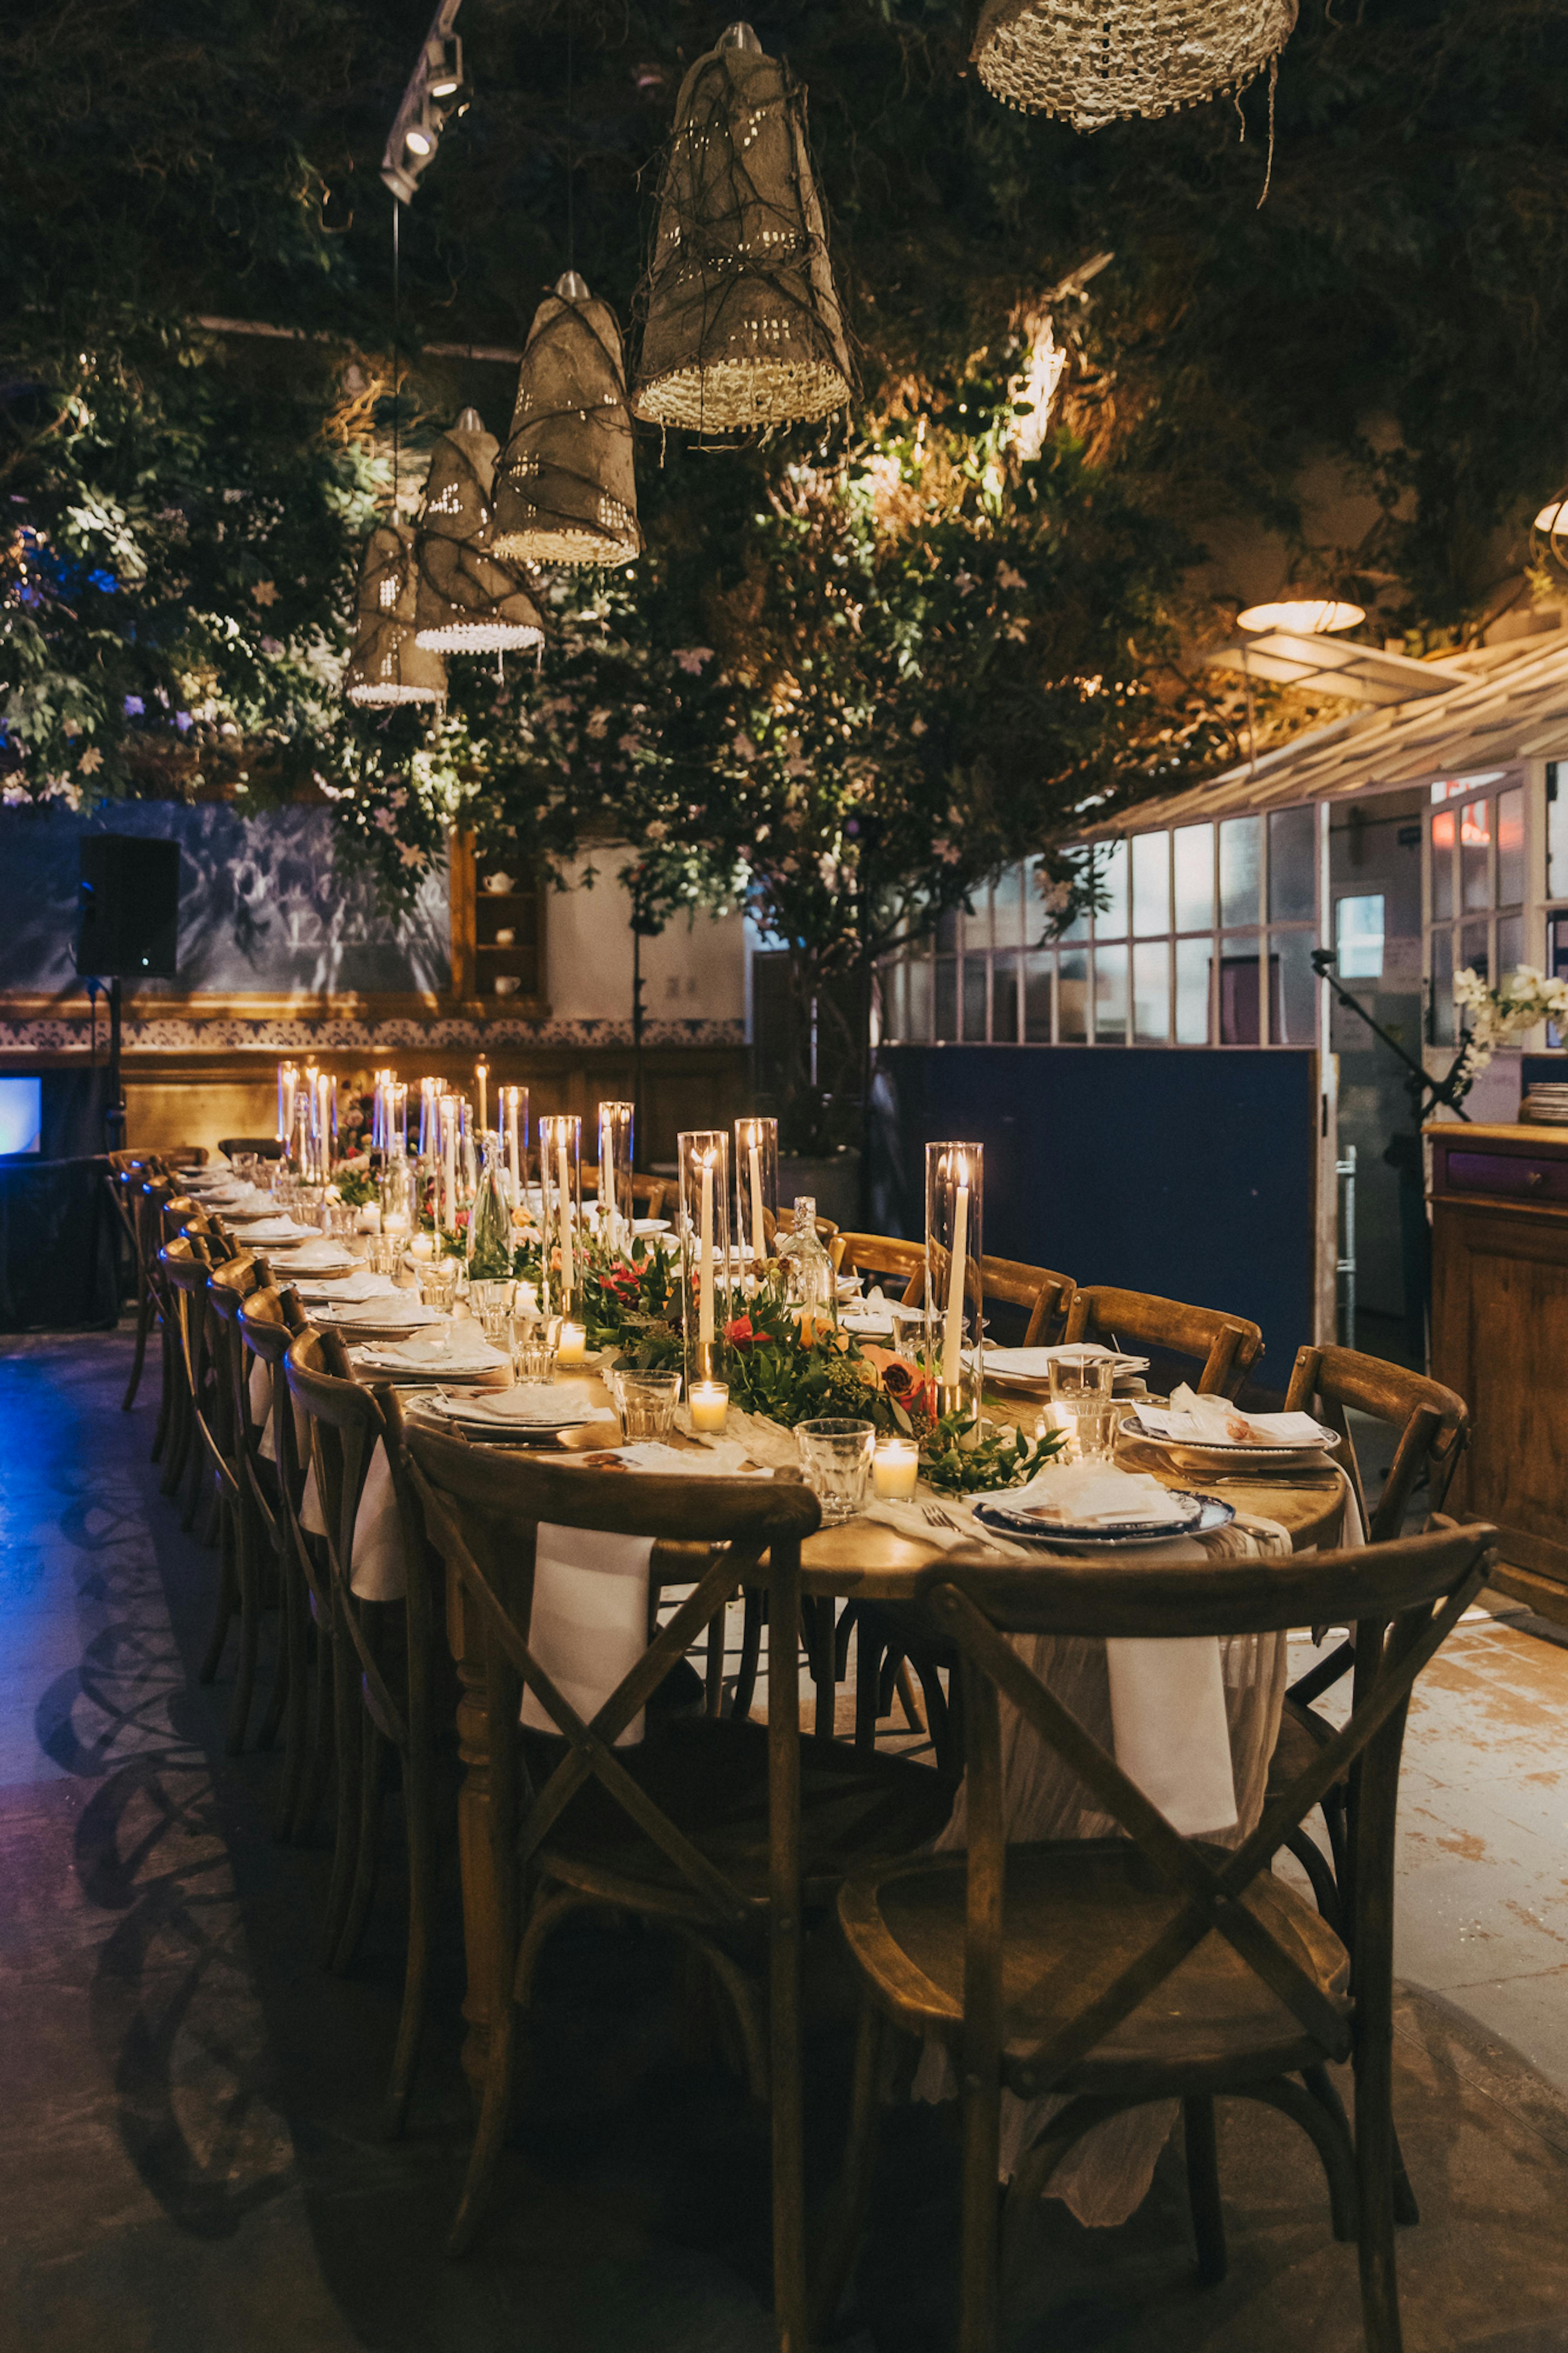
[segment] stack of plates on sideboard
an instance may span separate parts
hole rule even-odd
[[[1521,1102],[1520,1118],[1522,1123],[1561,1125],[1568,1125],[1568,1082],[1537,1082],[1531,1085]]]

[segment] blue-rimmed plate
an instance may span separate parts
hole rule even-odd
[[[1156,1542],[1211,1533],[1232,1523],[1236,1515],[1232,1506],[1217,1498],[1172,1490],[1173,1500],[1184,1507],[1179,1519],[1159,1522],[1132,1519],[1122,1522],[1072,1523],[1046,1517],[991,1499],[976,1504],[975,1520],[1010,1538],[1051,1545],[1109,1546]]]

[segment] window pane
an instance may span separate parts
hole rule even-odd
[[[1484,798],[1468,805],[1459,811],[1461,887],[1460,907],[1466,911],[1488,908],[1491,902],[1489,852],[1491,835],[1492,804]]]
[[[1128,954],[1125,946],[1098,946],[1095,955],[1095,1032],[1097,1042],[1125,1044],[1127,1032]]]
[[[1031,952],[1025,960],[1025,1036],[1028,1042],[1049,1043],[1052,1036],[1051,993],[1054,959],[1049,953]]]
[[[1261,821],[1256,815],[1225,820],[1220,826],[1220,892],[1222,925],[1256,924],[1259,915]]]
[[[901,1042],[907,1038],[906,993],[903,965],[891,960],[879,967],[879,1013],[880,1037],[887,1043]]]
[[[1434,921],[1448,921],[1454,913],[1452,854],[1457,832],[1455,811],[1444,809],[1431,818],[1432,868],[1432,911]]]
[[[1141,943],[1133,949],[1134,1038],[1139,1044],[1167,1042],[1170,1032],[1170,955],[1166,942]],[[1135,909],[1138,904],[1135,881]]]
[[[1500,917],[1496,925],[1497,971],[1500,981],[1510,976],[1519,967],[1523,954],[1522,918],[1518,915]]]
[[[1310,965],[1314,938],[1310,931],[1280,932],[1270,935],[1271,1041],[1280,1045],[1307,1046],[1318,1042],[1318,981]]]
[[[1211,928],[1214,919],[1213,826],[1207,824],[1177,829],[1173,836],[1175,927],[1179,931],[1193,931]]]
[[[1340,899],[1335,907],[1335,935],[1340,976],[1347,979],[1381,977],[1383,972],[1384,933],[1384,895],[1380,893]]]
[[[1490,981],[1489,925],[1485,923],[1465,924],[1460,932],[1459,955],[1461,966],[1473,970],[1482,980]]]
[[[1547,894],[1549,898],[1568,898],[1568,763],[1549,763],[1547,769]]]
[[[1209,1009],[1212,939],[1205,937],[1176,941],[1175,947],[1175,1024],[1177,1043],[1206,1046],[1209,1041]]]
[[[1132,883],[1133,930],[1140,935],[1162,934],[1169,931],[1171,912],[1170,838],[1167,832],[1158,832],[1134,837],[1131,844]]]
[[[1431,1041],[1437,1045],[1451,1045],[1455,1040],[1455,1008],[1452,997],[1452,941],[1450,933],[1446,927],[1431,934],[1431,1001],[1429,1018]]]
[[[1016,1042],[1019,1037],[1017,998],[1017,987],[1019,958],[1016,951],[1005,951],[996,955],[993,964],[992,1036],[994,1042]]]
[[[1084,950],[1063,950],[1059,957],[1058,997],[1059,1039],[1064,1042],[1080,1042],[1088,1037],[1088,955]]]
[[[1105,902],[1095,916],[1096,937],[1115,939],[1126,936],[1128,929],[1128,845],[1124,839],[1096,849],[1097,879]]]
[[[937,959],[934,965],[934,1038],[940,1041],[950,1041],[957,1039],[956,958],[944,956]]]
[[[957,946],[959,936],[959,915],[957,910],[950,908],[943,912],[938,919],[935,934],[935,946],[939,952],[951,952]]]
[[[1497,902],[1499,906],[1519,906],[1524,899],[1524,796],[1521,788],[1500,795],[1497,806]]]
[[[1256,1045],[1260,1042],[1260,964],[1256,943],[1238,940],[1228,943],[1219,960],[1219,1042],[1223,1045]]]
[[[967,1042],[985,1042],[987,1030],[987,959],[978,955],[967,955],[963,960],[963,1037]]]
[[[1548,967],[1551,976],[1568,979],[1568,918],[1557,917],[1548,923]],[[1554,1050],[1562,1047],[1564,1041],[1563,1033],[1549,1023],[1548,1028],[1548,1044]]]
[[[1268,819],[1268,913],[1273,921],[1312,920],[1317,911],[1318,815],[1313,807],[1272,812]]]
[[[1019,866],[1007,871],[997,881],[994,893],[994,938],[997,947],[1018,947],[1026,944],[1025,926],[1024,870]]]
[[[906,965],[906,984],[908,994],[908,1026],[905,1034],[911,1042],[928,1043],[932,1038],[932,967],[929,958],[922,956]]]

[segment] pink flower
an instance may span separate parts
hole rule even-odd
[[[706,662],[713,659],[713,649],[703,646],[682,649],[676,649],[673,658],[677,665],[689,675],[699,675]]]

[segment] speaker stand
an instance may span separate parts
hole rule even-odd
[[[124,1149],[127,1117],[121,1074],[121,980],[117,975],[109,982],[110,1024],[108,1071],[108,1103],[105,1117],[109,1151],[113,1152]]]

